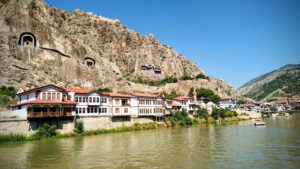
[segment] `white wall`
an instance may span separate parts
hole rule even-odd
[[[20,106],[21,108],[22,109],[18,109],[18,107],[14,107],[12,111],[1,112],[1,115],[0,116],[4,117],[5,115],[5,117],[16,116],[19,118],[22,118],[27,119],[27,107],[29,106],[25,105]]]

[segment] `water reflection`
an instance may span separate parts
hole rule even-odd
[[[255,127],[251,121],[244,121],[232,123],[220,124],[205,124],[199,127],[153,130],[136,132],[120,133],[86,137],[37,141],[12,145],[0,145],[0,166],[4,168],[222,168],[226,167],[235,168],[299,168],[300,164],[300,115],[296,114],[290,117],[278,117],[274,119],[271,118],[264,121],[268,124],[264,127]]]

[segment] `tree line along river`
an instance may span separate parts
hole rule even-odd
[[[226,168],[300,168],[300,114],[294,114],[289,117],[280,117],[264,119],[266,126],[256,127],[253,125],[253,121],[243,121],[219,124],[205,124],[201,126],[184,128],[164,129],[119,133],[72,138],[42,140],[22,143],[0,145],[0,168],[131,168]]]

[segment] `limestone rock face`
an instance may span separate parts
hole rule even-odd
[[[143,91],[152,93],[156,93],[165,92],[170,93],[173,89],[178,93],[182,94],[183,95],[188,95],[189,92],[191,88],[195,87],[196,89],[198,88],[202,88],[209,89],[213,91],[220,96],[232,97],[236,98],[239,97],[239,94],[235,88],[223,80],[220,79],[210,78],[210,80],[204,79],[185,80],[181,80],[176,83],[168,83],[164,85],[160,86],[149,86],[141,84],[136,84],[132,83],[131,86],[133,90],[139,91]]]
[[[186,57],[177,54],[177,52],[170,47],[162,44],[152,35],[144,36],[129,29],[122,25],[118,19],[114,20],[94,15],[78,9],[73,12],[67,12],[48,5],[43,0],[2,0],[0,3],[0,68],[1,84],[18,86],[23,85],[34,85],[38,86],[53,83],[64,87],[73,85],[90,88],[102,88],[107,87],[116,88],[120,90],[132,90],[134,85],[130,80],[139,78],[157,80],[162,79],[167,76],[173,76],[180,77],[186,74],[193,77],[200,73],[206,74],[193,62],[189,61]]]

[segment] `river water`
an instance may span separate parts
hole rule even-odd
[[[45,140],[14,144],[10,144],[0,145],[0,168],[110,168],[173,168],[267,168],[300,168],[300,114],[294,114],[289,117],[281,117],[265,119],[267,125],[262,127],[255,127],[251,121],[244,121],[232,123],[220,124],[209,124],[201,126],[185,128],[152,130],[144,131],[120,133],[72,138]]]

